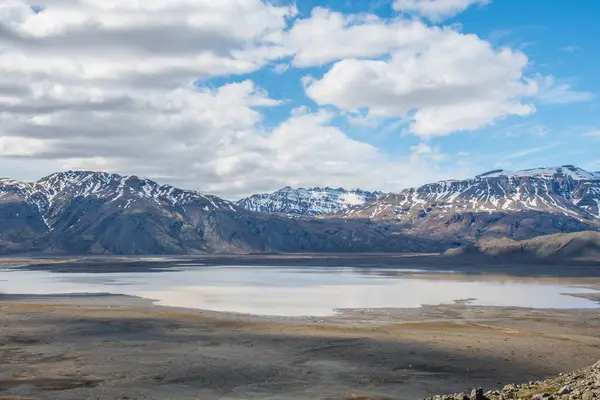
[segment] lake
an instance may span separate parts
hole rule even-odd
[[[446,271],[424,271],[420,269],[313,267],[210,266],[183,264],[178,267],[161,271],[94,273],[60,273],[11,269],[0,270],[0,293],[46,295],[50,294],[105,293],[129,295],[151,299],[160,305],[229,312],[276,316],[329,316],[342,309],[411,308],[425,305],[450,304],[460,301],[473,305],[563,309],[600,307],[598,303],[588,299],[566,295],[577,293],[598,293],[590,288],[573,286],[559,281],[490,277],[479,275],[465,276]]]

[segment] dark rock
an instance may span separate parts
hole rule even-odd
[[[470,400],[489,400],[484,394],[484,393],[482,388],[475,388],[477,389],[473,389],[470,395]]]
[[[564,386],[558,391],[559,396],[560,395],[566,395],[571,393],[571,387],[568,385]]]

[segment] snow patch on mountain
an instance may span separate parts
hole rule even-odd
[[[600,175],[569,165],[559,167],[539,168],[512,172],[497,170],[479,175],[472,179],[443,181],[403,190],[399,193],[386,195],[360,206],[354,207],[343,213],[346,218],[402,219],[411,221],[433,215],[437,215],[442,218],[447,215],[468,212],[504,212],[537,211],[560,214],[583,221],[600,218]]]
[[[303,188],[294,189],[290,187],[289,186],[272,193],[257,194],[240,200],[236,202],[237,205],[251,211],[267,213],[278,213],[291,215],[308,216],[316,216],[340,212],[355,206],[361,205],[368,201],[373,200],[384,193],[378,192],[372,192],[360,190],[351,190],[315,187],[307,189]]]
[[[137,201],[147,201],[159,205],[167,204],[174,208],[178,207],[184,209],[187,204],[205,204],[205,210],[224,210],[235,211],[235,204],[215,196],[203,194],[195,191],[179,189],[168,185],[161,185],[152,180],[139,178],[136,176],[112,174],[103,172],[83,171],[67,171],[53,174],[43,178],[36,182],[21,182],[6,178],[0,178],[0,194],[7,193],[17,196],[38,209],[48,228],[52,230],[52,210],[60,205],[59,203],[67,200],[93,198],[101,199],[107,203],[115,203],[117,208],[128,209],[134,206]]]

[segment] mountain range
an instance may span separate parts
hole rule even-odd
[[[381,225],[341,220],[294,219],[289,217],[249,211],[229,201],[213,196],[176,188],[138,177],[87,171],[68,171],[50,175],[35,182],[21,182],[5,178],[0,180],[0,254],[30,253],[77,254],[153,254],[285,252],[416,251],[443,250],[444,244],[427,238],[411,237],[393,228],[382,231]]]
[[[421,234],[453,234],[458,241],[477,241],[484,237],[508,237],[519,240],[552,233],[597,230],[600,223],[600,173],[588,171],[569,165],[559,167],[530,169],[516,172],[497,170],[479,175],[471,179],[442,181],[404,190],[398,193],[384,195],[363,205],[339,213],[336,217],[351,219],[361,218],[376,221],[401,221],[407,224],[407,230],[416,235]]]
[[[77,254],[176,254],[199,253],[348,252],[440,252],[460,246],[472,245],[486,239],[507,238],[521,240],[549,234],[600,230],[600,173],[588,172],[573,165],[513,172],[497,170],[468,179],[437,182],[391,194],[353,190],[323,188],[303,189],[285,188],[271,194],[260,194],[234,202],[194,191],[180,189],[138,177],[87,171],[71,171],[56,173],[35,182],[23,182],[0,177],[0,254],[28,253]]]

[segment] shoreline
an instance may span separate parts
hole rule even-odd
[[[415,268],[438,271],[449,270],[464,274],[483,275],[492,274],[525,277],[600,278],[600,260],[560,260],[533,259],[522,257],[504,257],[498,258],[475,256],[460,256],[452,257],[439,255],[407,254],[385,254],[350,253],[346,254],[294,254],[262,255],[214,255],[150,256],[63,256],[39,258],[15,257],[0,258],[0,267],[17,264],[17,268],[32,270],[42,270],[60,272],[117,272],[121,271],[136,272],[176,268],[180,264],[198,264],[198,266],[240,266],[321,267],[384,268]]]

